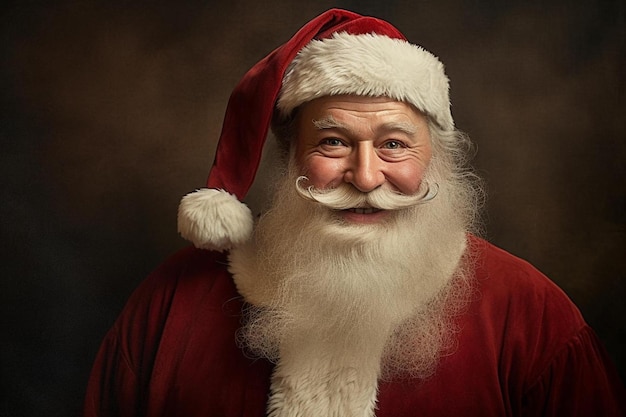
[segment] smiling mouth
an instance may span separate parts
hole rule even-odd
[[[373,208],[352,208],[345,210],[347,211],[358,214],[371,214],[376,213],[382,211],[381,209]]]

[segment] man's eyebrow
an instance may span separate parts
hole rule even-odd
[[[335,129],[350,130],[346,125],[337,121],[331,114],[320,119],[313,119],[312,122],[315,127],[319,130],[330,129]]]
[[[411,136],[415,134],[418,130],[417,126],[411,123],[397,121],[399,122],[389,122],[383,124],[376,129],[382,132],[389,132],[398,131]],[[312,122],[315,127],[319,130],[332,129],[339,129],[347,131],[352,131],[349,127],[342,123],[337,121],[331,114],[320,119],[314,119]]]
[[[418,130],[417,126],[411,123],[407,122],[390,122],[382,125],[379,128],[380,131],[387,132],[399,131],[411,136],[416,134]]]

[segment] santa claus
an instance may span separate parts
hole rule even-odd
[[[317,17],[247,73],[232,94],[207,187],[184,197],[179,210],[179,231],[196,245],[173,256],[139,287],[104,342],[90,378],[85,415],[214,416],[388,416],[619,415],[624,412],[623,388],[602,347],[569,299],[544,276],[524,262],[476,237],[481,196],[480,182],[467,166],[469,140],[454,127],[444,66],[434,55],[409,42],[390,23],[341,10],[332,10]],[[280,164],[275,168],[271,203],[256,222],[241,202],[254,181],[270,124],[280,145]]]

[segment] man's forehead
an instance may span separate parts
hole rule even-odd
[[[307,123],[313,120],[315,126],[327,128],[340,127],[351,117],[376,117],[382,120],[386,119],[390,124],[396,122],[400,124],[414,123],[428,119],[426,115],[411,104],[386,97],[378,96],[374,97],[350,95],[338,95],[321,97],[303,104],[298,110],[297,115]]]

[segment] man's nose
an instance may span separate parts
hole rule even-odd
[[[344,180],[349,183],[362,192],[369,192],[381,186],[385,181],[385,176],[382,169],[384,162],[380,159],[372,145],[364,145],[358,147],[354,150],[349,162],[349,166],[344,176]]]

